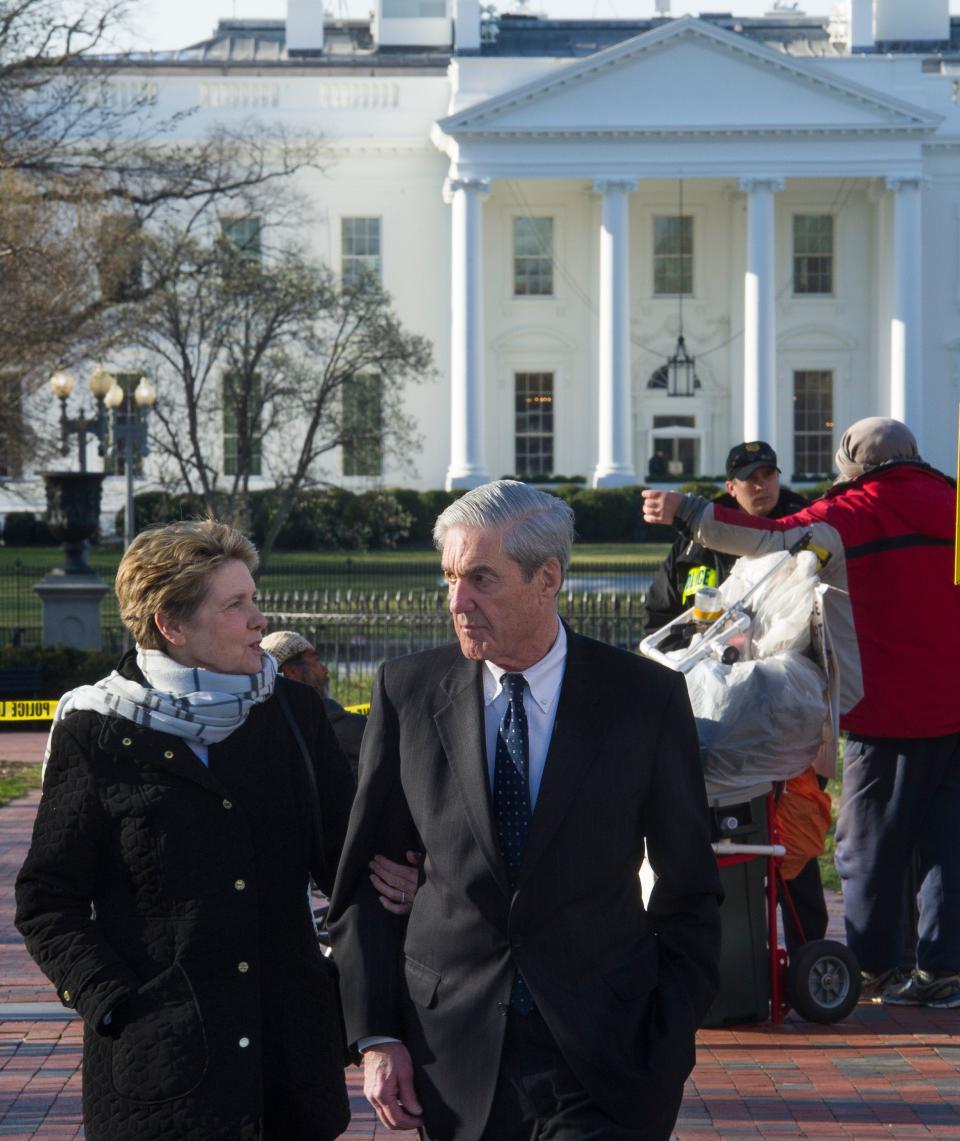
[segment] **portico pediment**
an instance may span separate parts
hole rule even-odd
[[[684,18],[481,102],[437,123],[441,135],[460,140],[518,136],[652,136],[660,138],[702,136],[894,134],[904,136],[932,133],[942,119],[935,114],[832,74],[824,62],[799,61],[700,20]]]

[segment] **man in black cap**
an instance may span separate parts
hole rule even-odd
[[[736,557],[707,549],[681,534],[675,542],[646,594],[646,630],[648,634],[658,629],[690,607],[697,589],[704,586],[718,586],[728,575]],[[781,488],[776,453],[764,440],[739,443],[731,449],[726,460],[726,492],[715,502],[727,507],[740,509],[751,515],[779,518],[807,506],[807,501],[788,489]]]
[[[819,778],[812,766],[802,774],[786,782],[778,801],[777,820],[788,855],[781,871],[789,881],[791,898],[800,922],[799,929],[789,906],[782,906],[787,951],[792,956],[804,940],[822,938],[827,928],[827,913],[816,855],[816,837],[830,825],[830,801],[823,789],[825,778]],[[728,575],[737,557],[706,548],[681,532],[646,594],[646,633],[652,633],[691,607],[697,590],[704,586],[718,587]],[[737,443],[727,455],[725,493],[714,502],[725,507],[740,509],[748,515],[779,519],[808,506],[807,499],[780,485],[780,471],[775,450],[763,440]],[[677,648],[672,644],[669,639],[660,649]]]

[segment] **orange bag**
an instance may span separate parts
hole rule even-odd
[[[776,806],[775,819],[786,853],[781,869],[784,879],[789,880],[797,876],[809,860],[822,854],[826,835],[831,823],[831,802],[828,794],[820,789],[815,770],[811,764],[803,773],[786,782]]]

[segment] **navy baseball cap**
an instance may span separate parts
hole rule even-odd
[[[754,441],[741,443],[733,447],[728,454],[726,462],[726,479],[745,479],[757,469],[763,467],[772,467],[779,472],[777,457],[775,452],[770,445],[763,441]]]

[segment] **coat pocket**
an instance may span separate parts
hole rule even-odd
[[[405,960],[405,977],[409,994],[412,1000],[418,1005],[425,1008],[433,1008],[436,1004],[438,991],[442,977],[439,972],[406,955]]]
[[[111,1081],[117,1093],[133,1102],[152,1103],[172,1100],[190,1093],[203,1079],[208,1063],[206,1035],[193,987],[182,967],[176,963],[148,982],[115,1012],[119,1025],[111,1050]]]
[[[623,1002],[633,1002],[648,995],[657,984],[659,975],[658,962],[658,950],[656,940],[653,936],[648,936],[632,949],[630,956],[604,974],[604,981],[613,993]]]

